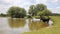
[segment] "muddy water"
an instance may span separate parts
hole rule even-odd
[[[37,30],[43,27],[46,27],[47,25],[48,24],[40,23],[40,21],[38,22],[34,22],[32,21],[31,23],[31,19],[27,19],[19,18],[14,18],[4,17],[0,17],[0,34],[21,34],[25,32],[28,32],[32,30]]]

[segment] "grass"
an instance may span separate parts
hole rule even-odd
[[[39,29],[39,30],[29,32],[25,32],[22,34],[60,34],[60,16],[50,16],[53,21],[54,21],[54,25],[52,27],[46,28],[47,27],[43,28]]]

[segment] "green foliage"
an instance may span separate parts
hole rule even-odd
[[[7,15],[2,13],[1,12],[0,17],[6,17]]]
[[[29,10],[29,14],[31,14],[34,10],[34,5],[31,5]]]
[[[60,14],[56,13],[53,13],[49,16],[60,16]]]
[[[37,13],[37,15],[41,15],[48,16],[51,14],[51,10],[50,12],[47,8],[45,11],[44,9],[41,13],[41,11]]]
[[[52,13],[47,9],[46,5],[42,4],[38,4],[35,6],[36,5],[31,5],[29,10],[29,14],[31,14],[33,16],[45,15],[48,15]]]
[[[47,9],[46,5],[42,4],[37,4],[36,7],[37,10],[35,11],[42,11],[46,9]]]
[[[51,13],[51,11],[47,9],[43,11],[44,15],[50,15]]]
[[[40,11],[38,11],[37,15],[39,16],[44,14],[42,10],[42,12]]]
[[[38,19],[39,18],[41,17],[39,16],[33,16]]]
[[[10,7],[7,13],[7,14],[12,17],[16,17],[19,18],[17,17],[22,17],[26,16],[26,12],[24,8],[17,7],[11,6],[13,7]]]

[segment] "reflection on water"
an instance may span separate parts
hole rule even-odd
[[[18,19],[14,18],[15,19],[9,18],[0,18],[0,34],[22,34],[24,32],[28,32],[29,30],[28,23],[28,19],[20,19],[16,18]]]
[[[6,18],[0,18],[0,34],[22,34],[24,32],[28,32],[32,30],[37,30],[43,27],[46,27],[47,25],[47,24],[39,22],[34,22],[30,20],[32,19],[28,19],[18,18],[10,18],[4,17]]]
[[[9,20],[9,24],[12,28],[16,27],[14,28],[23,27],[24,26],[26,22],[25,23],[25,19],[19,18],[10,18]]]
[[[40,28],[47,27],[49,25],[47,23],[39,22],[41,21],[37,22],[33,22],[33,20],[31,24],[30,22],[29,25],[30,30],[39,30]]]

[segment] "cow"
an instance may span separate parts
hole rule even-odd
[[[42,16],[40,16],[40,21],[41,19],[44,23],[47,22],[48,23],[50,19],[50,17],[46,18]]]

